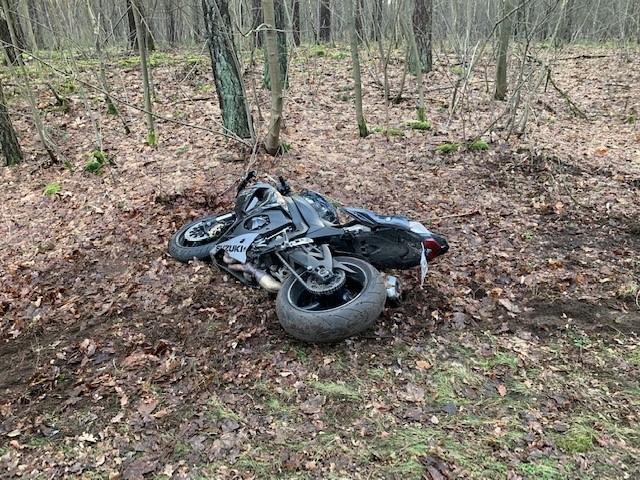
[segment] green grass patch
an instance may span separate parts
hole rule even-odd
[[[640,366],[640,348],[636,348],[634,349],[629,351],[629,352],[626,356],[626,358],[627,362],[631,364],[636,366]],[[638,393],[640,394],[640,390],[639,388]],[[639,399],[640,399],[640,395],[639,395]]]
[[[551,459],[546,458],[542,458],[533,463],[524,463],[519,466],[518,472],[524,475],[528,478],[539,480],[572,480],[580,477],[574,475],[575,467],[572,465],[568,465],[564,466]]]
[[[391,136],[403,136],[405,135],[404,131],[403,131],[399,129],[393,129],[393,128],[386,130],[382,127],[376,127],[375,126],[374,131],[378,133],[383,133],[387,134]]]
[[[219,401],[216,397],[212,397],[207,404],[207,415],[211,418],[215,420],[229,419],[236,420],[240,418],[238,414],[223,403]]]
[[[454,143],[446,143],[437,147],[436,148],[437,151],[447,154],[451,154],[456,152],[460,149],[460,144]]]
[[[358,391],[342,382],[314,382],[310,384],[313,389],[329,398],[351,401],[356,402],[362,401],[362,397]]]
[[[100,150],[95,150],[90,153],[91,158],[85,166],[84,170],[88,172],[93,174],[100,175],[104,173],[104,168],[106,164],[112,163],[112,159],[107,156],[104,151]]]
[[[484,151],[489,149],[489,147],[488,143],[484,141],[479,140],[470,143],[467,145],[467,149],[471,151]]]
[[[579,423],[571,426],[567,432],[557,435],[556,440],[556,444],[560,449],[566,453],[573,454],[586,453],[594,447],[597,437],[596,432],[593,427],[584,423]]]
[[[431,128],[431,124],[427,121],[412,121],[414,122],[409,122],[410,129],[411,128],[415,130],[428,130]]]
[[[58,182],[52,182],[46,186],[43,192],[44,196],[52,196],[57,194],[60,192],[61,188]]]

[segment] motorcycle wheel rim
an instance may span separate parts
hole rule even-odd
[[[296,308],[304,311],[313,312],[325,312],[334,310],[345,307],[356,300],[363,292],[367,285],[367,275],[360,267],[354,264],[343,262],[355,273],[346,272],[346,278],[343,286],[337,291],[329,295],[320,295],[309,292],[298,280],[292,283],[287,292],[289,303]]]
[[[186,230],[180,237],[180,244],[185,247],[193,247],[202,245],[213,242],[220,238],[228,225],[223,222],[217,222],[214,220],[210,222],[206,221],[200,222]],[[215,234],[213,236],[209,233],[216,228]]]

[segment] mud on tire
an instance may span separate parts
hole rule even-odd
[[[351,257],[335,257],[336,261],[345,264],[353,273],[347,271],[344,288],[329,296],[313,295],[307,291],[293,275],[289,276],[280,290],[276,299],[276,311],[282,327],[291,335],[305,342],[322,343],[337,342],[360,333],[368,328],[376,321],[383,309],[386,298],[386,290],[383,278],[373,266],[362,260]]]

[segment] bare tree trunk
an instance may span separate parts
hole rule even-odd
[[[167,39],[170,45],[174,48],[179,42],[176,21],[176,16],[175,12],[176,8],[174,4],[174,0],[165,0],[166,21],[167,35]]]
[[[259,30],[256,31],[262,22],[262,9],[261,0],[252,0],[252,20],[253,18],[252,28],[254,31],[254,45],[258,48],[262,48],[263,44],[263,32]]]
[[[7,109],[6,102],[1,82],[0,83],[0,146],[7,166],[18,164],[24,159],[23,154]]]
[[[401,20],[403,25],[404,32],[410,49],[410,55],[408,55],[407,62],[412,57],[417,59],[419,56],[418,49],[412,26],[412,21],[405,14],[405,18]],[[426,120],[426,112],[424,98],[424,90],[422,70],[418,67],[415,73],[419,99],[417,113],[418,121],[422,122]],[[402,8],[407,9],[407,3]]]
[[[287,90],[289,86],[288,77],[287,39],[286,38],[286,33],[289,29],[286,20],[287,18],[284,5],[284,0],[273,0],[275,15],[275,25],[277,41],[279,66],[281,83],[283,90]],[[267,57],[265,64],[265,69],[264,84],[267,89],[271,89],[270,82],[270,76],[269,72],[270,64]],[[265,55],[268,53],[265,49]]]
[[[364,138],[369,134],[363,112],[360,67],[356,26],[354,11],[359,0],[348,0],[347,9],[347,15],[352,63],[353,74],[355,86],[354,86],[356,118],[360,137]]]
[[[241,138],[254,138],[253,126],[247,103],[240,67],[236,54],[231,32],[232,28],[228,5],[228,0],[202,0],[205,21],[208,37],[208,42],[212,63],[213,74],[224,126],[228,131]]]
[[[507,81],[507,62],[509,43],[512,26],[512,9],[511,0],[503,0],[502,17],[499,32],[499,40],[497,62],[494,98],[498,100],[505,100],[508,86]]]
[[[128,29],[128,37],[130,48],[135,51],[138,47],[137,34],[136,27],[135,16],[133,11],[132,0],[126,0],[127,13]]]
[[[330,0],[320,0],[319,5],[319,41],[322,43],[329,43],[331,36],[331,17]]]
[[[414,0],[413,24],[413,28],[417,46],[418,54],[418,58],[413,58],[413,64],[414,70],[419,67],[425,73],[432,71],[432,32],[433,10],[433,0]]]
[[[136,32],[141,69],[144,94],[144,102],[147,130],[147,145],[156,147],[157,141],[154,118],[152,110],[151,89],[150,84],[149,67],[147,57],[147,52],[146,37],[144,27],[142,23],[142,17],[135,3],[133,7],[134,18],[136,26]]]
[[[269,128],[265,142],[265,148],[268,153],[272,155],[276,155],[280,148],[280,131],[282,123],[283,97],[283,90],[282,81],[280,77],[278,43],[276,31],[276,24],[274,4],[274,0],[263,0],[263,12],[265,27],[265,43],[269,67],[271,94],[271,107]]]
[[[54,151],[55,145],[49,139],[46,133],[29,81],[29,76],[27,75],[25,66],[21,55],[16,55],[16,61],[20,68],[25,82],[24,92],[25,92],[39,138],[52,163],[57,163],[58,159]],[[2,0],[1,4],[7,20],[7,25],[13,46],[17,44],[17,39],[16,32],[14,28],[7,0]]]
[[[35,0],[27,0],[27,7],[28,13],[32,27],[33,31],[35,44],[34,47],[35,50],[43,46],[42,28],[41,21],[39,17],[38,9],[35,4]]]
[[[292,25],[292,32],[295,46],[300,46],[301,42],[300,35],[300,9],[299,0],[293,0]]]
[[[155,43],[145,15],[142,3],[138,0],[126,0],[129,31],[129,42],[131,47],[135,52],[139,47],[140,43],[137,37],[139,33],[138,30],[138,26],[136,23],[134,8],[138,13],[141,26],[147,51],[155,51]]]

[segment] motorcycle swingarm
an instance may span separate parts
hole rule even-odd
[[[288,261],[281,254],[276,252],[276,254],[286,268],[302,282],[306,286],[306,282],[299,276],[295,265],[301,266],[309,273],[318,280],[322,282],[328,280],[334,276],[334,269],[339,268],[350,273],[354,272],[345,265],[336,262],[333,258],[328,245],[322,243],[319,250],[314,250],[304,247],[294,249],[286,253]]]

